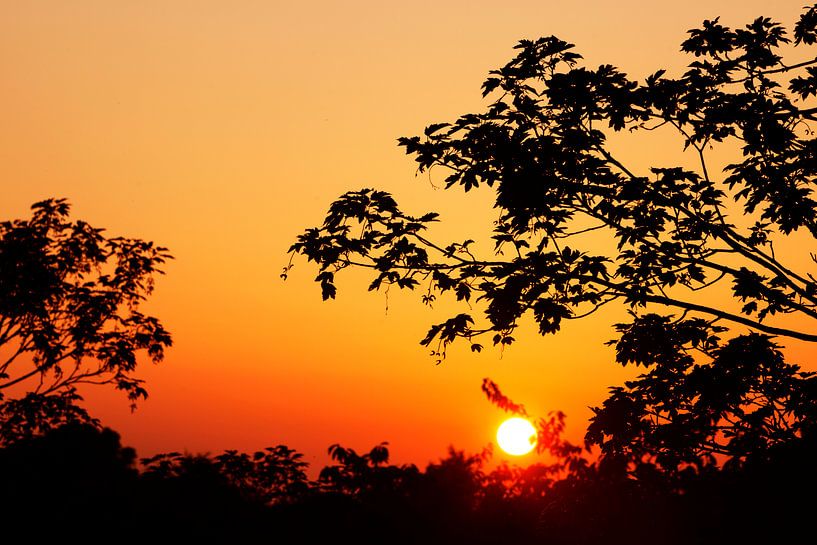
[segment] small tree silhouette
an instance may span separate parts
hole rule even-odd
[[[166,347],[171,346],[171,338],[158,319],[139,312],[139,305],[152,292],[154,277],[169,257],[167,249],[142,240],[118,237],[106,238],[101,230],[82,221],[69,221],[69,205],[65,199],[51,199],[33,204],[31,219],[0,222],[0,402],[0,443],[40,432],[69,420],[94,421],[74,403],[79,399],[77,387],[84,384],[110,384],[123,391],[133,403],[148,394],[135,374],[138,352],[144,351],[153,362],[161,362]]]

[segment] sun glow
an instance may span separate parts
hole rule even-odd
[[[518,417],[514,417],[503,422],[499,427],[497,433],[497,442],[502,450],[509,454],[518,456],[526,454],[532,451],[536,444],[536,431],[534,427],[528,420]]]

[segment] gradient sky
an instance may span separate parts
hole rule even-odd
[[[455,348],[439,367],[418,342],[444,309],[427,310],[416,297],[391,294],[387,314],[385,295],[366,293],[363,276],[340,277],[338,301],[321,304],[314,268],[299,259],[285,284],[277,276],[287,261],[286,249],[304,228],[319,224],[330,201],[346,190],[372,185],[392,192],[407,212],[441,212],[440,238],[469,239],[491,227],[487,193],[463,200],[460,192],[435,191],[396,144],[396,137],[417,134],[428,124],[482,108],[479,87],[489,71],[510,59],[517,40],[552,34],[576,44],[590,66],[608,62],[639,78],[660,68],[679,69],[689,61],[677,51],[687,29],[719,14],[726,24],[742,24],[763,13],[790,25],[800,12],[803,1],[571,2],[535,1],[366,1],[285,3],[274,1],[24,1],[0,1],[0,178],[3,184],[0,219],[26,217],[30,203],[49,197],[68,197],[75,215],[114,234],[149,239],[169,247],[174,256],[146,309],[161,318],[176,342],[161,366],[143,366],[151,397],[133,414],[121,394],[98,389],[87,394],[89,408],[143,455],[172,450],[216,452],[225,448],[248,450],[283,443],[304,452],[309,462],[324,464],[326,447],[335,442],[361,450],[389,440],[395,461],[423,463],[443,455],[449,443],[473,453],[490,443],[503,415],[483,398],[479,384],[486,375],[535,414],[557,409],[567,412],[570,437],[579,440],[592,406],[633,371],[617,367],[605,342],[613,336],[612,324],[624,315],[620,307],[568,325],[557,335],[539,339],[532,328],[515,335],[520,341],[502,354],[492,349],[475,356]],[[648,140],[624,150],[636,163],[681,157],[678,150]],[[806,355],[806,348],[793,346],[794,355]]]

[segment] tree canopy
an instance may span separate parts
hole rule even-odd
[[[638,82],[613,65],[586,67],[572,45],[553,36],[519,42],[515,58],[488,76],[481,89],[490,102],[483,111],[427,126],[422,136],[399,138],[399,145],[418,162],[418,172],[443,172],[445,189],[491,190],[494,204],[492,253],[482,256],[473,240],[438,242],[428,233],[437,213],[407,214],[387,192],[369,188],[348,192],[332,203],[322,225],[302,233],[290,250],[317,263],[323,299],[336,297],[335,275],[350,267],[372,271],[371,291],[392,286],[419,291],[427,304],[446,294],[470,307],[431,327],[423,341],[441,359],[450,343],[463,338],[478,352],[486,335],[494,345],[509,345],[522,318],[530,315],[542,335],[558,332],[564,320],[580,319],[615,301],[625,304],[632,322],[618,325],[621,336],[615,343],[618,363],[645,366],[647,373],[617,389],[597,412],[586,439],[606,450],[676,469],[690,463],[701,464],[717,453],[740,462],[748,454],[799,435],[814,414],[815,380],[784,360],[772,337],[817,341],[817,280],[810,269],[775,251],[775,244],[798,235],[812,242],[817,235],[815,188],[817,145],[811,125],[815,120],[817,88],[817,4],[803,10],[792,31],[763,16],[740,28],[725,27],[716,18],[689,32],[680,49],[694,59],[678,77],[661,70]],[[630,165],[608,141],[614,132],[655,134],[670,130],[679,136],[684,153],[695,156],[696,169],[671,164]],[[718,173],[710,167],[710,150],[720,146],[738,148],[739,156]],[[722,306],[710,295],[726,288],[733,298]],[[724,334],[746,327],[751,332],[723,341]],[[783,325],[775,318],[788,314],[799,317]]]
[[[104,230],[69,218],[70,207],[65,199],[49,199],[32,205],[32,218],[0,222],[0,383],[0,442],[75,420],[93,421],[75,402],[80,398],[76,388],[84,384],[110,384],[124,392],[133,403],[148,394],[136,374],[139,353],[143,350],[154,363],[162,360],[165,348],[171,345],[171,337],[157,318],[141,313],[139,306],[152,292],[154,279],[170,256],[166,248],[139,239],[104,236]]]

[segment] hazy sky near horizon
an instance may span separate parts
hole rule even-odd
[[[104,390],[88,391],[88,407],[143,455],[169,450],[218,451],[227,448],[246,450],[283,443],[305,453],[311,462],[324,463],[326,447],[335,442],[361,450],[389,440],[395,460],[422,464],[443,455],[448,444],[474,452],[489,444],[503,415],[483,398],[479,384],[487,376],[534,413],[565,410],[572,439],[581,438],[591,405],[601,403],[608,388],[634,372],[617,366],[605,341],[613,337],[612,324],[625,315],[620,307],[568,325],[558,335],[540,339],[529,327],[505,354],[489,349],[476,356],[456,348],[440,366],[418,342],[444,309],[430,311],[411,295],[390,294],[367,293],[364,276],[340,277],[338,301],[322,304],[313,267],[298,259],[287,283],[278,278],[289,246],[304,228],[319,224],[330,201],[346,190],[375,186],[393,193],[408,212],[441,212],[440,236],[460,240],[486,233],[492,219],[488,193],[463,199],[460,192],[436,190],[396,144],[396,137],[419,134],[426,125],[483,108],[479,87],[489,71],[511,59],[516,41],[551,34],[576,44],[589,66],[609,63],[638,78],[662,68],[678,71],[691,60],[678,51],[687,30],[716,15],[727,25],[745,24],[762,13],[790,26],[802,9],[802,1],[575,2],[531,1],[366,1],[285,3],[276,1],[108,1],[0,1],[0,176],[4,188],[0,219],[26,217],[31,203],[49,197],[68,197],[74,215],[113,234],[143,238],[168,246],[174,256],[147,307],[174,335],[174,346],[161,366],[143,365],[150,396],[133,414],[122,395]],[[643,163],[682,154],[648,142],[629,152]]]

